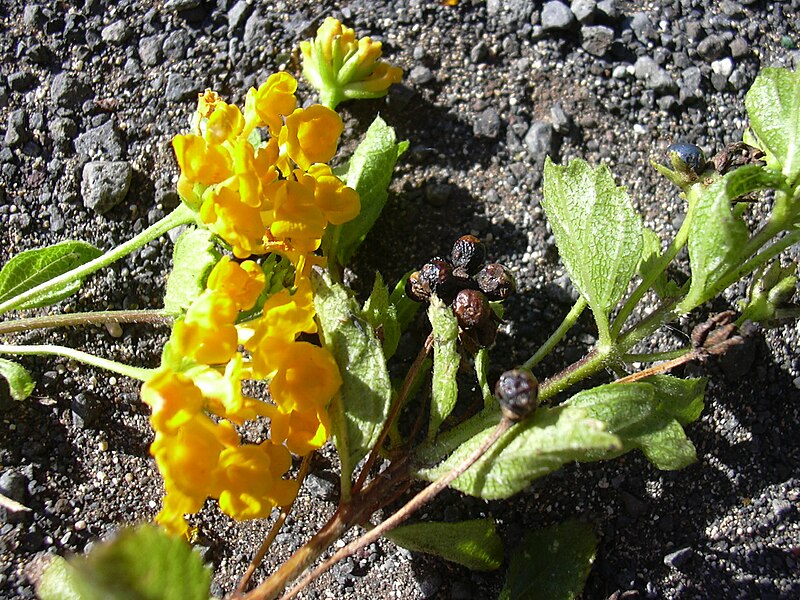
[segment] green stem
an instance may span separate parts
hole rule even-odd
[[[542,383],[539,388],[539,396],[540,402],[546,402],[550,399],[577,382],[593,375],[603,369],[613,353],[612,347],[597,345],[584,357]]]
[[[174,228],[181,225],[190,223],[195,220],[195,213],[182,203],[171,213],[130,240],[96,258],[70,271],[34,287],[0,304],[0,314],[4,313],[17,308],[45,293],[62,286],[81,279],[127,255]]]
[[[688,347],[685,347],[668,351],[653,353],[631,354],[624,354],[621,358],[622,361],[626,363],[641,362],[647,363],[671,360],[683,356],[692,349]]]
[[[69,314],[60,314],[12,320],[0,323],[0,335],[9,334],[39,329],[77,326],[84,325],[99,325],[113,323],[138,323],[169,324],[176,316],[164,310],[123,310],[121,311],[103,311]]]
[[[617,339],[625,323],[644,295],[677,255],[687,242],[691,223],[694,215],[694,208],[697,203],[692,196],[698,194],[693,187],[687,195],[688,207],[683,223],[667,249],[659,259],[657,263],[630,296],[618,314],[614,322],[611,333],[612,339]]]
[[[534,354],[521,366],[526,369],[533,369],[544,357],[548,355],[557,344],[561,341],[568,331],[575,323],[587,306],[587,302],[582,295],[576,302],[556,330]]]
[[[76,349],[55,345],[0,345],[0,354],[33,355],[51,355],[62,356],[125,376],[144,382],[154,373],[154,369],[138,368],[102,358]]]

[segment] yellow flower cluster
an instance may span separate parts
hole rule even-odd
[[[380,60],[382,53],[382,44],[367,37],[356,40],[354,30],[345,26],[334,18],[328,17],[319,28],[315,39],[300,43],[303,60],[303,73],[307,80],[320,92],[322,104],[334,108],[339,102],[349,99],[377,98],[385,95],[392,84],[401,82],[403,70]]]
[[[315,312],[309,272],[312,265],[321,261],[315,254],[327,225],[345,223],[360,211],[359,195],[334,175],[326,163],[334,156],[343,126],[338,114],[320,105],[296,109],[296,80],[281,72],[247,93],[244,113],[209,90],[201,94],[190,132],[172,140],[181,172],[178,188],[183,201],[198,212],[200,221],[227,244],[240,262],[224,256],[211,271],[204,291],[175,325],[158,372],[142,388],[141,397],[152,409],[151,423],[157,435],[150,449],[164,478],[166,494],[157,521],[174,534],[185,534],[188,527],[183,515],[198,511],[208,497],[217,498],[222,511],[236,519],[265,518],[274,506],[286,504],[296,495],[298,483],[284,478],[291,465],[291,452],[302,456],[324,445],[330,430],[327,406],[342,383],[337,364],[328,350],[298,337],[316,332]],[[256,260],[241,260],[277,251],[295,264],[295,284],[266,298],[259,317],[238,324],[241,313],[251,311],[265,292],[265,273]],[[256,444],[243,444],[234,426],[261,417],[270,420],[270,438]],[[268,380],[271,403],[243,395],[243,380]],[[269,135],[267,141],[261,141],[261,129]]]

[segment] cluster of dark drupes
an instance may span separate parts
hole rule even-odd
[[[490,301],[504,301],[515,289],[515,282],[509,270],[502,265],[495,263],[485,264],[486,252],[484,246],[476,236],[464,235],[456,241],[448,258],[440,257],[431,258],[419,271],[412,272],[406,283],[406,295],[416,302],[428,302],[434,294],[444,302],[450,304],[461,328],[462,340],[467,346],[487,347],[495,340],[499,320],[490,305]]]

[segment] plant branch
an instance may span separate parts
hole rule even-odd
[[[96,356],[76,349],[55,345],[0,345],[0,354],[33,355],[51,355],[62,356],[100,368],[140,381],[146,382],[155,371],[151,369],[135,367]]]
[[[455,468],[442,476],[422,490],[400,509],[387,519],[337,552],[330,558],[310,572],[282,597],[282,600],[290,600],[303,590],[308,584],[341,560],[351,555],[375,541],[385,533],[395,528],[407,519],[417,510],[437,496],[441,491],[473,465],[485,452],[505,434],[514,423],[510,418],[503,417],[489,437],[464,460]]]
[[[137,310],[103,311],[82,313],[49,315],[38,317],[16,319],[0,323],[0,335],[47,328],[68,327],[86,325],[99,325],[113,323],[137,323],[168,324],[174,319],[174,315],[164,310]]]
[[[556,330],[544,343],[521,367],[531,370],[546,356],[550,353],[555,346],[559,343],[575,323],[587,306],[587,302],[583,296],[580,296],[562,322]]]
[[[195,220],[195,215],[185,204],[180,204],[173,212],[129,240],[96,258],[54,278],[44,282],[0,304],[0,314],[20,307],[47,292],[83,278],[127,255],[174,228],[181,225],[190,223]]]
[[[421,367],[431,350],[433,343],[433,333],[430,333],[417,356],[408,371],[401,387],[391,407],[380,434],[377,439],[352,489],[353,494],[357,493],[363,486],[370,471],[378,457],[384,442],[393,424],[405,402],[407,396],[412,388]]]

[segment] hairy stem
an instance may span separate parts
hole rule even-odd
[[[174,315],[163,310],[123,310],[121,311],[103,311],[82,313],[49,315],[45,316],[20,319],[4,322],[0,322],[0,335],[47,328],[68,327],[86,325],[100,325],[114,323],[137,323],[168,324],[174,319]]]
[[[135,367],[96,356],[76,349],[55,345],[0,345],[0,354],[33,355],[51,355],[62,356],[93,366],[107,370],[145,383],[155,371],[151,369]]]
[[[563,338],[575,323],[587,306],[586,301],[582,295],[575,303],[556,330],[534,354],[521,367],[529,370],[534,368],[543,358],[549,354],[552,350]]]

